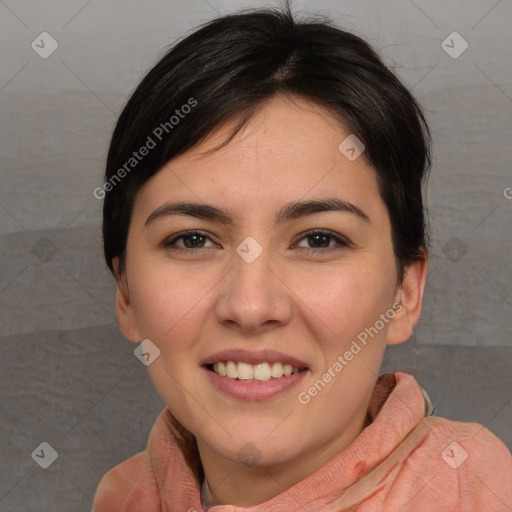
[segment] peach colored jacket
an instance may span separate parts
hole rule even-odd
[[[220,505],[209,507],[208,512],[381,512],[451,512],[460,511],[499,512],[512,511],[512,456],[504,444],[488,430],[479,424],[456,422],[441,418],[425,416],[425,403],[420,386],[412,376],[398,372],[384,375],[377,381],[368,409],[372,421],[351,444],[311,475],[291,488],[262,504],[248,508]],[[152,428],[146,450],[131,457],[106,473],[99,483],[95,496],[93,512],[202,512],[199,475],[200,461],[194,439],[174,417],[169,409],[165,408]]]

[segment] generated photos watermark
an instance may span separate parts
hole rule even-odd
[[[133,350],[135,357],[145,366],[149,366],[160,356],[161,352],[157,345],[156,345],[149,339],[145,339]]]
[[[468,458],[468,452],[458,443],[454,441],[442,452],[441,457],[451,468],[456,469]]]
[[[158,125],[147,138],[145,142],[137,151],[133,151],[132,155],[108,180],[104,182],[102,186],[94,189],[93,194],[95,198],[100,200],[104,198],[107,192],[109,192],[147,156],[151,150],[155,148],[164,138],[168,134],[176,127],[185,116],[191,112],[192,108],[196,107],[198,103],[192,96],[187,102],[180,107],[180,109],[175,109],[175,114],[170,117],[168,121],[163,122]]]
[[[403,305],[398,302],[394,302],[392,306],[384,313],[380,314],[379,319],[371,326],[366,328],[358,334],[357,340],[353,340],[351,345],[343,354],[338,356],[336,360],[322,375],[315,383],[306,390],[298,394],[298,399],[299,403],[306,405],[325,388],[327,384],[333,380],[354,357],[361,352],[362,348],[367,345],[369,337],[373,339],[395,316],[398,313],[403,309]]]
[[[341,153],[350,161],[354,161],[366,150],[364,143],[354,134],[350,134],[339,144],[338,148]]]

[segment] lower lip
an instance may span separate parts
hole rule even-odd
[[[239,399],[248,400],[263,400],[272,398],[291,389],[299,384],[309,372],[309,370],[305,370],[296,374],[266,381],[247,381],[228,378],[220,375],[204,367],[201,368],[206,372],[207,376],[215,387],[226,394]]]

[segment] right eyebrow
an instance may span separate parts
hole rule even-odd
[[[201,219],[217,221],[223,224],[233,224],[233,219],[229,211],[215,206],[201,203],[185,202],[171,202],[163,205],[152,212],[145,221],[145,226],[153,222],[158,219],[168,216],[175,215],[179,215],[190,216]]]

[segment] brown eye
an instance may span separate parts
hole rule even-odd
[[[179,234],[170,239],[166,240],[162,245],[166,248],[173,249],[175,248],[180,250],[197,249],[201,249],[205,248],[205,242],[208,240],[212,241],[205,233],[198,231],[190,231]]]
[[[323,230],[315,230],[304,234],[300,240],[300,242],[304,240],[310,245],[307,248],[315,250],[316,248],[321,250],[315,252],[322,252],[321,249],[326,249],[330,250],[338,248],[347,247],[351,245],[348,241],[341,237],[336,235],[329,231]],[[299,242],[298,247],[303,247]]]

